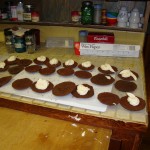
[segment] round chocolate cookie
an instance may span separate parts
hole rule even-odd
[[[53,67],[48,67],[46,68],[41,68],[39,71],[40,74],[45,75],[49,75],[55,72],[55,68]]]
[[[32,60],[28,59],[20,59],[22,60],[18,61],[18,65],[23,66],[25,67],[30,65],[32,62]]]
[[[131,76],[126,78],[121,76],[123,75],[119,74],[118,73],[118,77],[123,80],[132,81],[134,81],[134,78]],[[139,76],[136,72],[132,71],[131,71],[138,79]]]
[[[64,82],[58,84],[53,88],[52,93],[56,96],[64,96],[70,94],[76,87],[75,83],[68,81]]]
[[[67,68],[65,67],[70,68],[75,68],[78,64],[78,63],[74,61],[74,64],[72,65],[65,65],[65,63],[63,63],[63,67],[64,67]]]
[[[115,72],[113,72],[109,70],[102,70],[101,67],[98,67],[98,69],[101,73],[108,74],[113,74],[119,70],[114,66],[111,66]]]
[[[17,58],[13,61],[8,61],[7,58],[4,62],[7,64],[5,65],[17,65],[20,59]]]
[[[128,96],[125,96],[121,98],[120,103],[122,107],[128,110],[133,111],[138,111],[144,109],[146,105],[145,101],[141,98],[139,96],[138,98],[140,101],[139,105],[135,106],[131,105],[128,101],[128,99],[127,101]]]
[[[0,80],[0,87],[1,87],[8,83],[12,78],[12,76],[8,76],[4,77],[1,77]]]
[[[69,76],[73,74],[74,74],[74,70],[70,68],[62,68],[58,70],[57,69],[57,73],[62,76]]]
[[[108,92],[104,92],[97,95],[99,96],[97,97],[100,102],[107,105],[111,106],[112,105],[117,105],[119,103],[120,99],[118,95]]]
[[[137,85],[133,82],[126,81],[122,80],[118,80],[115,84],[115,88],[119,90],[119,91],[126,92],[130,92],[134,91],[137,87]]]
[[[32,83],[33,83],[30,79],[26,78],[21,78],[23,79],[18,79],[13,82],[12,85],[13,88],[19,90],[23,90],[28,88],[31,87]]]
[[[91,78],[91,82],[98,85],[107,85],[111,84],[116,80],[114,78],[109,75],[99,74],[96,75]]]
[[[45,64],[49,62],[49,57],[48,59],[47,56],[45,61],[40,61],[36,59],[38,58],[36,58],[33,60],[35,64],[41,65]]]
[[[82,95],[80,95],[77,91],[77,85],[75,89],[75,90],[72,91],[72,95],[77,98],[89,98],[93,96],[94,95],[94,91],[93,87],[87,84],[83,84],[84,86],[89,88],[90,90],[86,93],[88,94]]]
[[[43,66],[35,65],[29,65],[31,66],[27,66],[25,69],[27,72],[32,73],[38,72],[42,67]]]
[[[35,92],[40,93],[44,93],[49,91],[53,89],[54,86],[50,81],[48,87],[47,88],[43,90],[41,89],[37,89],[35,85],[37,82],[34,82],[31,87],[31,89]]]
[[[91,67],[86,67],[82,66],[82,64],[81,64],[77,66],[79,67],[78,68],[82,70],[91,70],[95,68],[95,66],[93,65],[89,66]]]
[[[23,66],[13,66],[12,68],[11,66],[8,70],[9,73],[12,74],[17,74],[21,72],[24,68]]]
[[[4,71],[8,70],[9,67],[6,63],[4,67],[5,68],[0,68],[0,72],[4,72]]]
[[[48,63],[50,62],[46,63],[47,68],[48,67],[55,67],[56,68],[60,66],[61,64],[61,62],[59,60],[57,64],[50,65],[52,64]]]
[[[87,79],[92,77],[92,74],[90,72],[84,71],[77,71],[74,73],[76,77],[77,76],[79,78]]]

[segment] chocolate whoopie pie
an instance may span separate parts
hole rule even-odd
[[[134,91],[137,87],[137,85],[133,82],[126,81],[122,80],[118,80],[115,84],[115,88],[119,90],[119,91],[126,92],[130,92]]]
[[[91,82],[98,85],[107,85],[111,84],[116,80],[114,78],[109,75],[99,74],[96,75],[91,78]]]
[[[47,56],[45,61],[40,61],[36,58],[33,60],[35,64],[41,65],[45,64],[49,62],[49,57],[48,59]]]
[[[78,98],[89,98],[93,96],[94,95],[94,91],[93,87],[87,84],[83,84],[84,86],[89,88],[90,90],[86,93],[88,94],[83,95],[80,95],[77,91],[77,85],[76,87],[72,92],[71,94],[75,97]]]
[[[37,82],[34,82],[31,87],[31,89],[35,92],[40,93],[44,93],[49,91],[53,89],[54,85],[49,81],[49,84],[47,88],[43,90],[41,89],[36,88],[36,86],[35,86]]]
[[[99,66],[98,69],[101,73],[108,74],[113,74],[119,70],[114,66],[111,66],[115,72],[113,72],[109,70],[102,70],[101,66],[100,68]]]
[[[5,63],[5,64],[4,68],[0,68],[0,72],[4,72],[4,71],[8,70],[9,66]]]
[[[38,72],[42,67],[43,66],[35,65],[29,65],[31,66],[27,66],[25,69],[27,72],[32,73]]]
[[[56,96],[64,96],[70,94],[76,87],[75,83],[68,81],[64,82],[58,84],[53,88],[52,93]]]
[[[22,59],[18,61],[18,65],[23,66],[25,67],[30,65],[32,62],[32,60],[28,59]]]
[[[45,68],[41,68],[39,71],[40,74],[45,75],[49,75],[55,72],[55,68],[53,67],[47,67]]]
[[[28,88],[31,87],[32,83],[33,83],[30,79],[26,78],[21,78],[23,79],[18,79],[13,82],[12,85],[13,88],[19,90],[23,90]]]
[[[82,66],[82,64],[78,65],[78,68],[82,70],[91,70],[95,68],[96,67],[92,64],[90,67],[86,67]]]
[[[8,61],[7,58],[4,62],[7,64],[5,65],[17,65],[20,59],[17,58],[13,61]]]
[[[128,100],[128,96],[125,96],[121,98],[120,103],[122,107],[128,110],[133,111],[138,111],[144,109],[146,105],[145,101],[141,98],[139,96],[138,98],[140,101],[139,105],[135,106],[131,105],[128,101],[127,98]]]
[[[61,64],[61,62],[59,60],[57,64],[50,64],[49,62],[47,63],[46,64],[47,67],[55,67],[56,68],[60,66]]]
[[[12,66],[14,67],[9,67],[8,72],[11,74],[17,74],[21,72],[24,68],[23,66]]]
[[[8,76],[4,77],[1,77],[0,80],[0,87],[1,87],[8,83],[12,78],[12,76]]]
[[[97,97],[100,102],[107,105],[111,106],[112,105],[117,105],[120,101],[120,99],[118,95],[108,92],[104,92],[97,95],[99,96]]]
[[[70,68],[75,68],[78,64],[78,63],[74,61],[74,64],[72,65],[65,65],[65,63],[63,63],[63,67],[64,67],[67,68],[65,67]]]
[[[74,74],[74,70],[71,68],[62,68],[58,70],[57,69],[57,73],[62,76],[69,76],[73,74]]]
[[[79,78],[87,79],[92,77],[92,74],[90,72],[84,71],[77,71],[74,73],[76,77],[77,76]]]
[[[124,77],[119,73],[118,76],[120,79],[130,81],[134,81],[134,78],[131,76],[126,78]],[[136,72],[132,71],[131,71],[138,79],[139,76]]]

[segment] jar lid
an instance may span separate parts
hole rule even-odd
[[[86,6],[93,5],[93,2],[91,1],[84,1],[83,0],[82,5],[88,5]]]
[[[79,33],[80,36],[87,36],[88,35],[88,31],[86,30],[80,30]]]
[[[103,7],[102,6],[101,4],[94,4],[94,8],[96,9],[100,9],[99,10]]]
[[[79,11],[73,11],[72,10],[71,15],[79,15]]]
[[[28,8],[32,8],[34,6],[30,5],[24,5]]]

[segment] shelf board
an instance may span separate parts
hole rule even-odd
[[[0,24],[9,24],[24,25],[33,25],[48,26],[58,26],[73,27],[88,28],[100,29],[115,30],[123,31],[138,32],[143,32],[145,31],[141,28],[135,29],[127,28],[123,28],[115,26],[111,26],[97,25],[83,25],[79,23],[68,23],[64,22],[66,23],[61,22],[63,23],[55,22],[49,22],[45,21],[37,22],[26,22],[14,21],[10,21],[2,20],[1,19]]]

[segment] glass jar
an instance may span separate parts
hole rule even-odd
[[[94,24],[100,24],[101,22],[101,11],[102,5],[100,4],[95,4],[94,7]]]
[[[82,2],[81,13],[81,24],[93,24],[93,20],[94,12],[93,2],[89,1],[84,1]]]
[[[80,20],[79,15],[79,11],[72,11],[71,14],[71,18],[72,22],[77,23],[75,22],[79,22],[79,18]]]
[[[33,21],[32,20],[32,12],[33,8],[32,5],[25,5],[25,9],[23,15],[23,20],[29,22]]]
[[[80,30],[79,33],[79,42],[87,42],[87,38],[88,32],[87,30]]]

